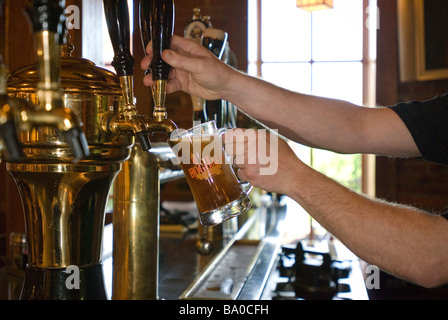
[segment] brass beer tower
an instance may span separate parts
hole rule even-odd
[[[118,300],[131,299],[158,299],[159,259],[160,184],[182,176],[181,167],[173,165],[174,154],[166,143],[151,144],[148,138],[138,141],[132,150],[130,158],[124,165],[114,184],[113,201],[114,205],[113,220],[113,272],[112,299]],[[165,105],[166,85],[170,68],[161,58],[161,52],[168,47],[173,33],[174,19],[174,0],[141,0],[140,5],[140,22],[143,45],[145,49],[151,38],[154,51],[154,57],[151,64],[151,72],[156,83],[152,89],[154,104],[153,116],[150,120],[139,116],[134,102],[133,79],[134,60],[130,52],[129,11],[126,0],[103,0],[106,19],[115,54],[113,61],[113,65],[120,79],[125,105],[125,113],[119,116],[113,115],[102,123],[109,131],[117,133],[131,129],[122,125],[122,119],[138,119],[138,127],[145,128],[146,134],[161,133],[170,134],[177,126],[168,118]]]
[[[69,50],[64,50],[60,58],[60,48],[64,33],[65,22],[62,15],[65,1],[35,0],[28,3],[27,11],[32,20],[38,57],[37,65],[26,66],[11,74],[7,81],[8,92],[15,115],[17,128],[20,132],[19,140],[23,148],[24,158],[7,164],[7,169],[13,177],[18,187],[24,209],[29,258],[20,299],[106,299],[101,260],[102,238],[105,209],[111,185],[123,162],[129,158],[134,141],[133,135],[114,135],[101,129],[101,118],[111,109],[118,113],[122,108],[121,88],[117,78],[112,72],[96,67],[91,61],[70,57]],[[78,287],[72,287],[67,284],[68,277],[78,269]],[[84,123],[82,130],[78,119],[82,119]]]

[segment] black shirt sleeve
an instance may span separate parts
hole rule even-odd
[[[448,220],[448,211],[443,213],[440,215],[447,220]]]
[[[429,161],[448,164],[448,93],[423,102],[415,101],[404,103],[399,103],[391,108],[402,120],[408,128],[424,159]]]

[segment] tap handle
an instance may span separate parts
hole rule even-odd
[[[221,60],[223,56],[227,44],[228,34],[222,30],[211,28],[207,28],[209,29],[205,29],[202,40],[202,45],[211,51],[217,58]]]
[[[155,0],[142,0],[140,1],[139,12],[139,22],[141,39],[145,55],[147,54],[146,52],[146,48],[151,40],[151,28],[150,26],[151,18],[152,2]]]
[[[87,141],[85,136],[80,126],[76,126],[63,133],[63,134],[73,153],[75,160],[80,160],[85,158],[89,156],[90,154]]]
[[[9,120],[4,123],[0,125],[0,137],[3,142],[5,149],[4,147],[3,153],[5,157],[8,162],[16,162],[24,158],[25,156],[23,152],[22,146],[18,138],[17,134],[16,127],[13,120]]]
[[[65,23],[64,7],[65,9],[65,0],[29,0],[27,4],[25,9],[31,21],[33,32],[35,33],[43,31],[47,31],[52,32],[59,35],[58,40],[61,45],[65,31],[66,27]]]
[[[135,135],[138,140],[143,151],[148,151],[152,148],[150,140],[147,131],[139,131],[141,132],[137,132]]]
[[[153,49],[153,59],[150,65],[150,67],[152,74],[153,80],[168,80],[168,76],[171,66],[162,60],[162,52],[170,47],[170,43],[174,29],[174,18],[175,12],[173,0],[142,0],[143,2],[148,1],[152,2],[150,14],[150,31]]]
[[[103,0],[105,16],[111,41],[115,55],[113,59],[112,64],[116,71],[118,76],[132,76],[134,67],[134,59],[130,51],[130,33],[129,10],[127,0]]]

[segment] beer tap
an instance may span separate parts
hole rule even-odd
[[[21,160],[24,156],[22,147],[17,135],[17,131],[14,113],[10,103],[10,100],[6,93],[6,82],[7,68],[2,62],[2,58],[0,54],[0,151],[2,151],[7,162],[15,162]],[[1,9],[1,0],[0,2],[0,11]]]
[[[114,201],[113,224],[114,228],[113,247],[113,272],[112,299],[158,299],[159,273],[160,201],[160,184],[167,182],[166,177],[177,178],[182,176],[181,166],[172,164],[175,156],[167,143],[159,143],[147,152],[143,152],[134,146],[130,159],[123,164],[123,168],[114,183]],[[146,128],[151,134],[156,133],[170,134],[176,127],[173,121],[168,119],[165,105],[166,83],[170,67],[160,59],[162,50],[168,48],[173,31],[174,13],[174,5],[173,0],[143,0],[140,4],[140,25],[143,44],[146,48],[152,36],[155,55],[151,68],[157,84],[152,88],[154,101],[153,117],[146,120]],[[162,176],[162,171],[170,174]]]
[[[110,37],[115,54],[112,65],[115,69],[120,80],[124,101],[124,109],[119,114],[110,112],[105,115],[102,120],[103,129],[114,134],[123,134],[131,132],[137,137],[143,150],[147,152],[151,147],[146,126],[146,121],[143,117],[139,115],[135,104],[134,89],[134,59],[130,51],[130,36],[129,9],[126,0],[103,0],[105,15]]]
[[[153,58],[147,73],[151,73],[154,81],[152,88],[152,92],[154,104],[153,117],[147,124],[147,128],[151,133],[162,132],[169,134],[177,128],[174,122],[167,118],[166,103],[166,85],[171,67],[162,58],[162,51],[169,48],[174,29],[174,25],[175,9],[173,0],[142,0],[140,3],[140,24],[143,47],[146,48],[152,38],[153,54]]]
[[[90,155],[86,139],[82,129],[82,124],[72,110],[64,106],[59,74],[60,68],[60,43],[62,43],[65,29],[65,24],[63,18],[63,9],[65,6],[65,0],[31,0],[27,5],[26,11],[31,19],[33,28],[38,61],[38,69],[40,80],[38,87],[37,97],[39,102],[36,108],[29,108],[26,104],[20,103],[16,103],[15,113],[18,117],[18,123],[19,129],[25,131],[37,126],[52,126],[57,128],[61,132],[72,151],[75,160],[80,160]]]
[[[3,62],[2,56],[0,54],[0,152],[2,151],[7,161],[13,162],[19,160],[24,157],[22,148],[17,136],[17,134],[14,116],[10,106],[8,97],[6,93],[6,83],[7,69]],[[0,18],[2,14],[3,0],[0,0]]]
[[[213,28],[208,28],[204,30],[202,41],[202,45],[214,54],[218,59],[222,60],[227,44],[228,34],[221,30]],[[219,127],[226,125],[228,116],[227,107],[225,102],[221,100],[206,100],[204,106],[204,119],[200,119],[206,122],[211,120],[215,120]]]

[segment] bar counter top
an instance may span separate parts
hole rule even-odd
[[[209,255],[201,255],[197,253],[198,232],[170,226],[161,225],[159,257],[159,299],[167,300],[188,299],[204,299],[200,286],[216,267],[218,263],[234,265],[233,271],[237,269],[236,264],[243,263],[243,257],[247,256],[246,262],[251,266],[240,266],[240,276],[231,284],[228,298],[260,299],[262,290],[282,243],[296,239],[308,231],[309,226],[295,223],[300,216],[306,222],[306,213],[292,202],[285,204],[277,201],[273,203],[269,195],[260,205],[230,222],[230,224],[238,222],[239,226],[233,233],[230,226],[223,236],[214,241],[214,251]],[[19,298],[23,279],[23,272],[2,267],[0,271],[0,300],[15,300]],[[112,278],[112,241],[113,231],[111,223],[105,227],[103,245],[103,267],[106,289],[109,299],[111,298]],[[250,267],[252,280],[244,273]],[[232,258],[231,254],[239,254],[239,259]],[[236,283],[240,280],[245,283]]]

